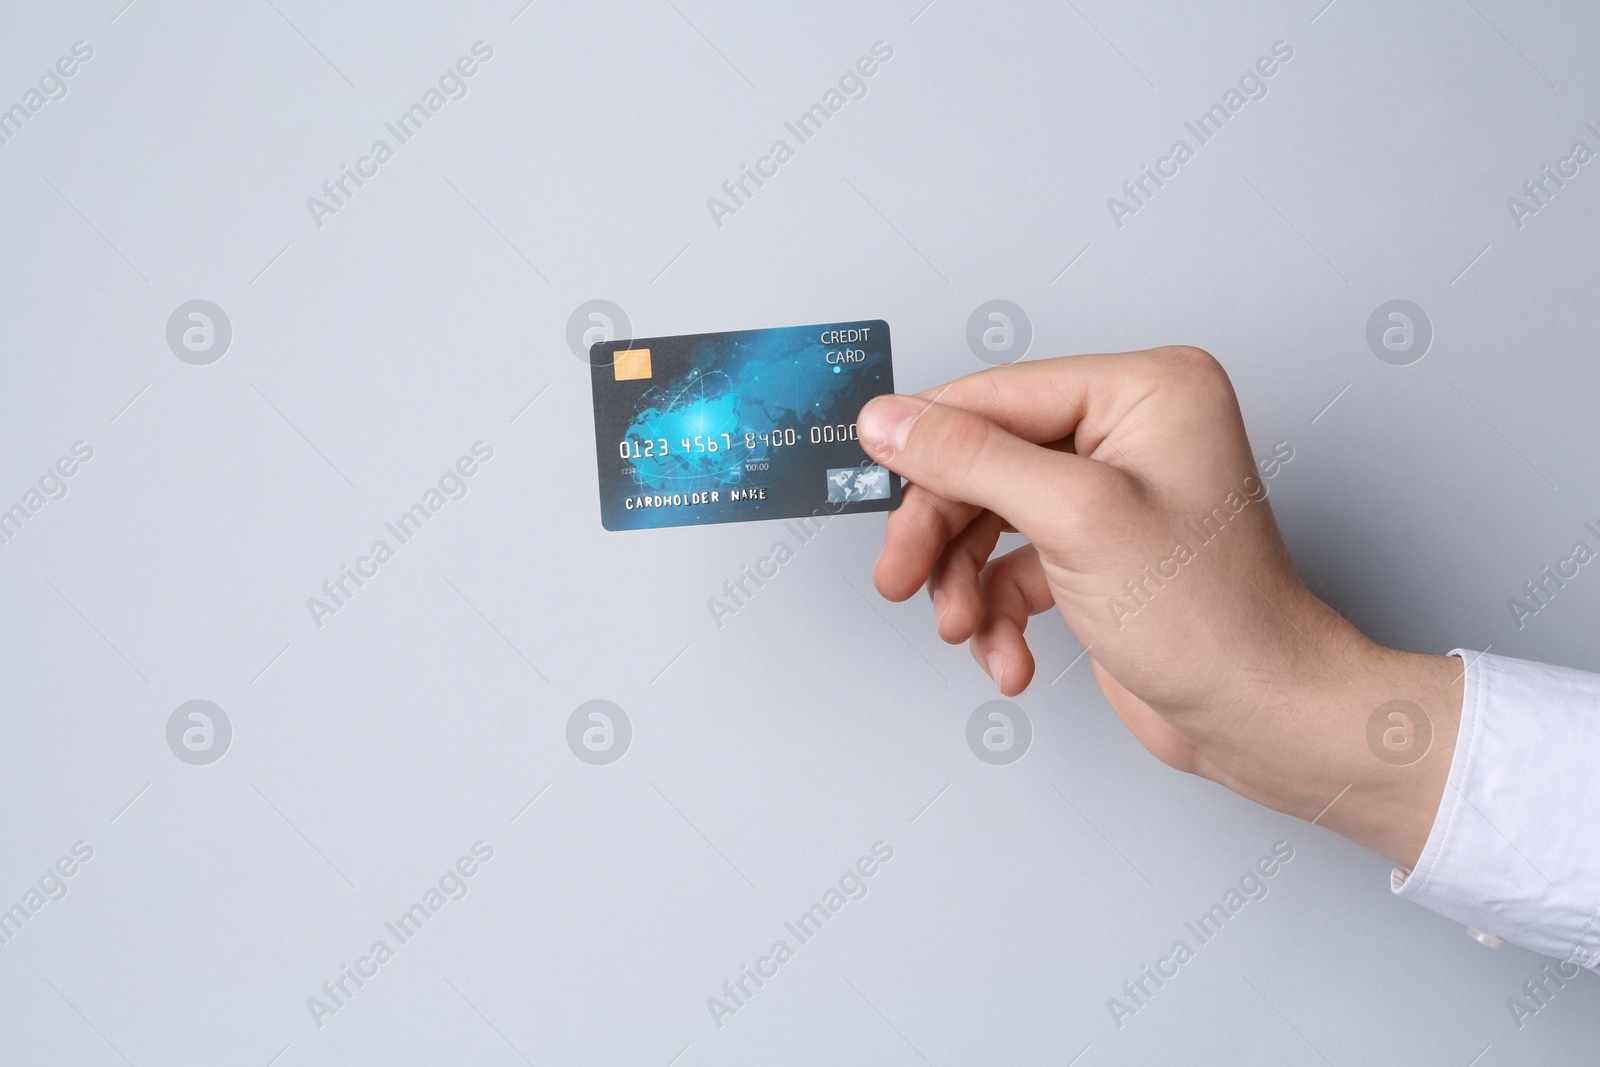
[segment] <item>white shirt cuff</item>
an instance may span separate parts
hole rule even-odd
[[[1600,675],[1457,649],[1466,664],[1461,723],[1447,784],[1429,836],[1414,871],[1395,868],[1390,885],[1396,894],[1472,927],[1549,956],[1593,969],[1600,961]]]

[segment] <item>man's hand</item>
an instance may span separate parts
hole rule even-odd
[[[1219,363],[1199,349],[1176,347],[1134,353],[1067,357],[995,367],[916,395],[877,397],[859,415],[859,433],[870,455],[912,483],[891,519],[874,578],[883,596],[902,601],[927,586],[943,640],[966,643],[1006,696],[1022,692],[1033,676],[1034,660],[1024,635],[1029,617],[1054,605],[1090,655],[1095,676],[1109,703],[1146,748],[1169,765],[1208,777],[1258,802],[1325,825],[1409,866],[1422,850],[1448,774],[1461,702],[1461,666],[1455,659],[1400,653],[1373,644],[1303,586],[1276,526],[1231,385]],[[1420,762],[1401,768],[1379,759],[1367,745],[1367,720],[1378,706],[1398,698],[1416,703],[1432,722],[1432,748]],[[1015,529],[1030,544],[991,561],[1000,533]]]

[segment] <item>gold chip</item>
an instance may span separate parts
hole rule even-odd
[[[615,380],[626,380],[647,379],[652,377],[651,352],[648,348],[633,349],[614,351],[613,362]]]

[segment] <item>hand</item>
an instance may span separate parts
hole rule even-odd
[[[1125,354],[1067,357],[995,367],[916,395],[877,397],[861,411],[858,431],[871,457],[910,481],[901,507],[890,516],[885,547],[873,574],[880,593],[898,602],[927,586],[942,639],[966,643],[1006,696],[1021,693],[1036,669],[1024,634],[1029,617],[1054,606],[1089,653],[1095,677],[1111,706],[1145,747],[1169,765],[1210,778],[1258,802],[1327,826],[1409,866],[1421,852],[1448,775],[1461,699],[1460,662],[1399,652],[1376,646],[1303,586],[1276,526],[1230,382],[1217,360],[1196,348],[1174,347]],[[1415,702],[1433,723],[1433,746],[1420,762],[1398,768],[1376,757],[1367,744],[1367,719],[1378,706],[1395,698]],[[991,561],[999,536],[1013,529],[1030,544]]]

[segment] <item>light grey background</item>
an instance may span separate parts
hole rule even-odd
[[[0,908],[16,902],[79,839],[95,854],[0,952],[0,1063],[114,1065],[965,1063],[1491,1064],[1573,1062],[1600,1041],[1595,982],[1586,974],[1518,1030],[1506,1003],[1545,961],[1473,943],[1458,926],[1390,896],[1386,861],[1160,766],[1121,729],[1058,618],[1036,623],[1040,677],[1020,699],[1035,732],[1025,759],[993,767],[967,748],[967,717],[994,692],[966,652],[936,640],[926,599],[891,606],[870,589],[881,517],[839,519],[719,630],[705,602],[785,533],[774,523],[608,535],[598,525],[587,367],[566,349],[567,317],[587,299],[615,300],[641,335],[881,317],[892,323],[899,382],[917,389],[984,366],[966,347],[967,316],[985,300],[1013,300],[1033,321],[1031,357],[1187,341],[1217,353],[1234,377],[1258,454],[1285,440],[1295,458],[1271,484],[1275,509],[1308,582],[1379,640],[1430,651],[1460,645],[1599,670],[1600,579],[1586,572],[1520,630],[1505,603],[1598,519],[1595,338],[1600,161],[1518,228],[1505,202],[1600,122],[1593,5],[1473,0],[1195,4],[810,3],[769,9],[710,1],[421,3],[111,1],[7,6],[0,14],[0,105],[10,106],[79,39],[94,56],[0,151],[0,507],[14,504],[80,439],[94,455],[0,550]],[[1296,858],[1136,1015],[1115,1026],[1108,1001],[1280,839]],[[1280,39],[1295,56],[1138,214],[1116,227],[1105,203]],[[469,485],[320,629],[305,605],[479,439],[495,450]],[[320,229],[305,205],[479,39],[494,59]],[[479,839],[494,859],[320,1029],[306,1004]],[[715,225],[705,203],[881,39],[894,58],[735,215]],[[895,857],[723,1027],[705,1005],[879,839]],[[1367,316],[1391,298],[1417,302],[1436,331],[1425,359],[1395,368],[1367,349]],[[232,347],[209,367],[183,363],[166,347],[167,316],[192,299],[213,300],[232,320]],[[591,699],[613,700],[632,720],[632,748],[612,765],[582,763],[566,746],[567,716]],[[196,767],[167,748],[167,717],[194,698],[223,707],[234,733],[224,758]]]

